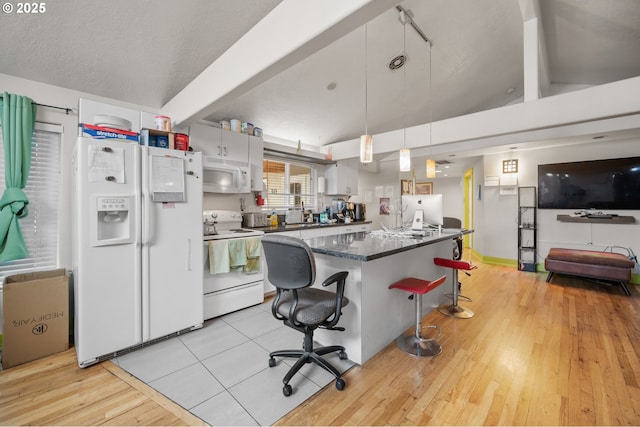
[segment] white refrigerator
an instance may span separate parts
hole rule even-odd
[[[134,142],[110,139],[92,139],[79,137],[73,157],[74,176],[73,266],[74,278],[75,345],[79,366],[84,367],[116,355],[119,351],[179,332],[202,327],[203,321],[202,178],[202,159],[200,153],[141,146]]]

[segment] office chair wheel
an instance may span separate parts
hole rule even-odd
[[[336,388],[341,391],[342,390],[344,390],[346,384],[344,380],[342,378],[338,378],[336,381]]]
[[[338,355],[339,359],[342,360],[346,360],[348,357],[347,353],[344,351],[340,351]]]
[[[283,388],[283,393],[286,398],[292,394],[292,388],[289,384],[285,384]]]
[[[274,367],[276,366],[276,362],[275,358],[271,357],[269,360],[269,367]]]

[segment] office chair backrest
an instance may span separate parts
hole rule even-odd
[[[268,278],[271,283],[278,288],[287,289],[297,289],[309,286],[314,283],[316,274],[315,267],[315,259],[313,253],[308,245],[300,239],[289,236],[268,235],[263,237],[262,242],[268,269]]]
[[[460,219],[452,217],[443,217],[443,228],[460,228],[462,227],[462,223]]]

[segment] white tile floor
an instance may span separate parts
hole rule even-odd
[[[329,383],[335,381],[331,374],[312,364],[306,365],[290,382],[294,391],[291,396],[285,397],[282,392],[282,379],[295,360],[290,358],[281,359],[273,369],[268,367],[269,352],[282,349],[301,349],[303,335],[272,317],[269,302],[207,321],[202,329],[185,334],[118,357],[112,360],[124,369],[211,425],[271,425]],[[354,366],[353,362],[339,360],[337,353],[325,357],[339,370],[343,372]]]

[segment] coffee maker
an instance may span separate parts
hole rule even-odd
[[[345,217],[349,217],[351,220],[355,221],[355,207],[353,202],[350,202],[346,203],[346,208],[344,212]]]
[[[366,220],[365,216],[366,210],[366,205],[363,203],[354,203],[354,215],[353,217],[354,221],[364,221]]]

